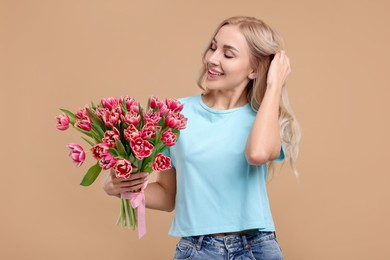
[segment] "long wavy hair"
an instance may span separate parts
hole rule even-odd
[[[267,75],[273,56],[278,52],[284,49],[284,43],[282,38],[277,31],[273,29],[261,20],[253,17],[237,16],[226,19],[221,22],[214,33],[212,40],[216,35],[222,26],[229,25],[237,25],[239,29],[246,39],[252,54],[251,63],[252,67],[257,69],[257,77],[249,81],[246,87],[247,100],[251,105],[253,110],[257,112],[264,97],[266,91]],[[301,137],[301,129],[290,105],[286,85],[287,84],[283,84],[281,94],[281,99],[279,107],[279,116],[280,134],[285,147],[285,158],[284,162],[289,162],[294,174],[298,180],[299,176],[296,164],[299,150],[299,144]],[[206,64],[204,61],[198,81],[198,85],[203,91],[208,91],[203,85],[206,75]],[[268,168],[274,170],[274,162],[268,162]],[[203,62],[208,49],[208,47],[203,54]]]

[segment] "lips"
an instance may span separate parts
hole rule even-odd
[[[210,68],[208,70],[208,74],[209,76],[214,78],[220,76],[224,75],[225,74],[217,70]]]

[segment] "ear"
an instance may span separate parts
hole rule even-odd
[[[249,79],[252,80],[256,78],[257,76],[257,72],[256,71],[252,71],[248,76]]]

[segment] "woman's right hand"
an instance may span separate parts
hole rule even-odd
[[[147,179],[149,174],[146,172],[132,173],[128,179],[121,178],[117,178],[113,169],[111,169],[109,173],[105,176],[103,184],[103,188],[106,193],[111,196],[116,196],[120,198],[121,196],[120,194],[124,192],[136,192],[141,189],[144,183]]]

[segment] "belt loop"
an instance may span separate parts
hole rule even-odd
[[[243,242],[243,246],[246,251],[248,251],[250,249],[251,245],[248,243],[246,235],[241,235],[242,240]]]
[[[201,235],[198,240],[195,246],[198,251],[201,249],[202,242],[204,237],[204,235]]]

